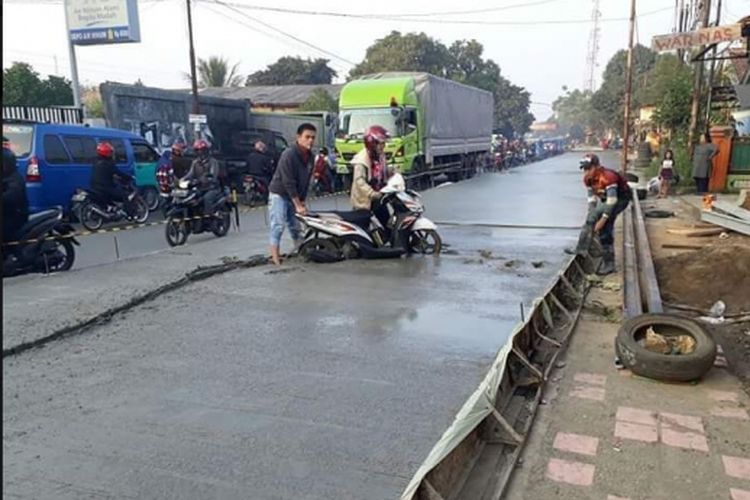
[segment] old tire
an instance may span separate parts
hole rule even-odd
[[[690,319],[674,315],[648,313],[631,318],[624,323],[619,330],[615,342],[616,352],[623,364],[635,374],[654,379],[668,381],[692,381],[700,378],[710,370],[714,363],[717,350],[716,344],[700,324]],[[696,342],[695,350],[688,354],[675,355],[658,353],[647,349],[638,342],[645,336],[646,329],[652,326],[660,334],[668,337],[686,334],[691,336]]]

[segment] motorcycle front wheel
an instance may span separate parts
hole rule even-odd
[[[439,234],[434,230],[429,229],[425,230],[416,230],[409,233],[408,242],[409,252],[419,253],[427,255],[437,255],[440,253],[442,246],[442,242]]]
[[[187,222],[181,218],[177,218],[170,216],[167,221],[165,229],[165,233],[167,241],[170,247],[180,246],[186,243],[188,236],[188,229]]]
[[[228,233],[231,224],[230,211],[225,209],[220,212],[221,213],[220,217],[213,219],[213,224],[212,231],[216,237],[224,237]]]

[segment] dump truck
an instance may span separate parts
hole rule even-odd
[[[346,84],[339,95],[339,125],[336,140],[337,162],[341,165],[348,164],[357,152],[362,149],[364,132],[370,125],[381,125],[389,131],[390,136],[386,148],[386,161],[399,167],[402,173],[417,177],[427,177],[444,173],[455,179],[471,174],[474,168],[489,158],[493,123],[494,101],[492,93],[426,73],[391,72],[367,75]]]

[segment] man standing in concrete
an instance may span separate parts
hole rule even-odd
[[[270,184],[269,189],[270,251],[272,260],[275,265],[281,265],[280,244],[284,226],[288,226],[296,249],[300,243],[300,232],[299,223],[295,216],[295,212],[302,215],[307,213],[305,201],[308,190],[313,161],[311,150],[316,138],[316,127],[309,123],[304,123],[298,127],[296,143],[285,150],[280,157],[279,162]]]
[[[716,145],[712,144],[710,133],[706,133],[701,136],[700,143],[695,149],[693,157],[693,176],[695,181],[698,194],[704,194],[708,192],[708,188],[713,158],[717,155],[719,151]]]

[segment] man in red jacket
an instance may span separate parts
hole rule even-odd
[[[603,250],[602,263],[598,271],[599,275],[606,275],[615,271],[614,226],[617,216],[626,208],[632,197],[631,190],[625,178],[617,172],[602,166],[598,157],[593,154],[588,154],[580,162],[580,168],[585,171],[583,180],[588,192],[589,209],[586,223],[582,231],[576,252],[581,253],[588,252],[593,234],[597,234]]]

